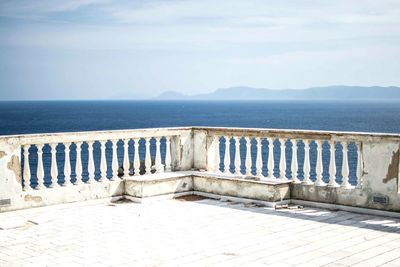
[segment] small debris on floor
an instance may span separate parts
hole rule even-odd
[[[275,210],[279,209],[283,209],[298,210],[302,210],[303,208],[304,207],[300,205],[296,205],[282,204],[279,204],[275,205]]]
[[[288,204],[276,204],[275,206],[275,210],[278,209],[288,209],[289,208]]]
[[[120,199],[119,199],[115,201],[113,201],[107,204],[107,206],[116,206],[116,204],[121,204],[130,203],[134,202],[126,198],[122,198]]]
[[[198,201],[206,199],[207,199],[209,198],[197,195],[185,195],[187,196],[183,196],[175,198],[176,200],[181,201]]]

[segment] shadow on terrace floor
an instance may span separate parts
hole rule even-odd
[[[288,209],[276,209],[264,207],[255,203],[246,204],[229,201],[221,201],[215,200],[215,202],[205,201],[209,198],[194,195],[190,196],[186,196],[177,198],[175,199],[179,201],[193,201],[199,204],[208,205],[216,205],[217,202],[219,207],[235,209],[249,212],[253,212],[275,216],[280,216],[305,220],[309,220],[322,223],[340,225],[360,228],[373,230],[390,233],[400,233],[400,219],[395,218],[349,212],[343,211],[323,209],[309,207],[301,208],[296,208],[297,205],[293,205]]]

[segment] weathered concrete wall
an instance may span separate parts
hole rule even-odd
[[[125,184],[125,194],[137,198],[142,198],[170,194],[193,191],[193,179],[191,175],[172,176],[165,176],[161,177],[156,175],[155,177],[146,177],[149,179],[144,179],[140,177],[136,178],[135,177],[126,179]]]
[[[271,202],[276,202],[282,200],[290,199],[290,182],[275,183],[259,181],[251,181],[243,179],[235,178],[220,177],[209,175],[196,174],[198,175],[193,176],[193,185],[195,191],[210,193],[218,195],[253,199]]]
[[[310,201],[327,203],[351,206],[384,210],[395,211],[400,211],[399,173],[399,143],[383,139],[378,141],[364,141],[362,150],[363,166],[363,171],[362,184],[356,188],[349,189],[338,187],[319,186],[299,184],[293,184],[291,190],[291,198]]]
[[[7,210],[15,205],[22,198],[21,173],[21,161],[20,157],[21,151],[20,146],[16,145],[9,145],[6,139],[0,139],[0,211]]]
[[[193,135],[192,131],[184,131],[178,136],[173,136],[171,140],[172,163],[172,167],[173,171],[182,171],[191,170],[193,167],[194,158],[193,139]]]

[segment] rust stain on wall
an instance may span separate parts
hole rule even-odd
[[[13,171],[15,176],[18,183],[21,183],[21,174],[20,176],[21,170],[19,160],[17,156],[13,155],[10,161],[8,162],[7,167],[9,170]]]
[[[0,151],[0,159],[6,155],[7,154],[3,151]]]
[[[398,171],[399,165],[399,158],[400,150],[397,150],[397,152],[393,152],[391,161],[388,167],[387,173],[385,178],[383,180],[384,183],[386,183],[389,181],[398,177],[399,169]]]
[[[42,201],[42,197],[38,196],[26,195],[24,198],[25,201],[32,201],[38,203]]]

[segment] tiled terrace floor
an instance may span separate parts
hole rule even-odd
[[[0,266],[197,266],[356,266],[400,266],[400,220],[338,211],[331,211],[307,208],[303,210],[275,210],[267,208],[206,199],[201,200],[189,199],[190,201],[168,200],[147,204],[122,203],[113,205],[105,204],[88,205],[87,203],[40,208],[0,214],[0,227],[11,227],[21,225],[28,220],[36,223],[26,223],[23,227],[0,230]]]

